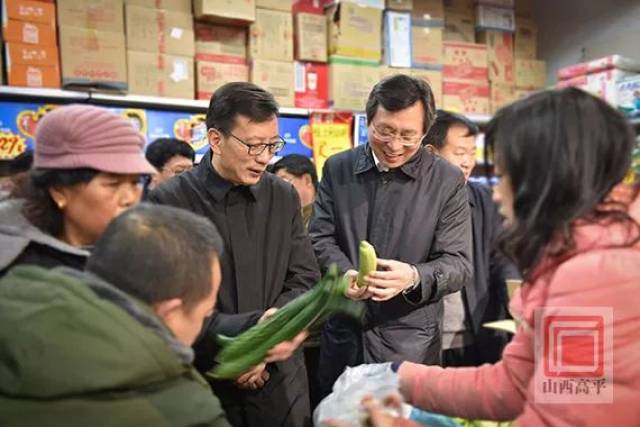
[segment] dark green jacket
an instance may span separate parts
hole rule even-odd
[[[13,268],[0,282],[0,426],[193,426],[229,426],[217,399],[201,376],[192,367],[193,351],[179,342],[147,306],[93,275],[63,268],[48,271],[34,266]]]

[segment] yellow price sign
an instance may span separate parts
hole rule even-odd
[[[313,150],[314,159],[319,177],[321,176],[323,166],[326,160],[331,156],[337,153],[350,149],[351,147],[350,124],[346,123],[318,123],[311,126],[312,130]]]

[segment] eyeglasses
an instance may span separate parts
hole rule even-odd
[[[398,130],[391,128],[386,127],[380,130],[375,124],[371,123],[371,126],[374,137],[381,142],[386,143],[390,143],[399,137],[400,143],[403,147],[412,147],[420,143],[426,134],[421,135],[417,136],[413,135],[402,135]]]
[[[251,156],[259,156],[268,148],[270,154],[275,154],[282,150],[286,143],[283,139],[279,136],[270,143],[253,144],[249,144],[244,141],[231,133],[229,133],[236,141],[242,144],[247,147],[248,153]]]

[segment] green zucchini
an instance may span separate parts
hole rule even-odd
[[[357,280],[357,287],[364,287],[364,277],[371,272],[377,270],[377,257],[375,249],[369,242],[364,240],[360,242],[359,249],[359,270]]]

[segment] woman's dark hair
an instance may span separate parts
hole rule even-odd
[[[90,168],[81,168],[77,169],[32,169],[30,173],[30,179],[25,179],[18,188],[14,189],[12,196],[26,199],[22,211],[27,220],[42,231],[58,238],[63,230],[63,214],[50,195],[49,188],[55,186],[68,187],[89,182],[100,172]]]
[[[626,119],[604,101],[574,87],[561,90],[540,92],[501,109],[488,124],[486,134],[487,157],[494,157],[495,163],[510,180],[513,193],[514,221],[507,231],[503,242],[504,250],[511,255],[525,276],[530,277],[543,254],[553,257],[567,256],[574,247],[571,227],[575,220],[580,218],[590,222],[619,221],[637,229],[638,225],[626,212],[626,206],[618,206],[601,209],[601,205],[614,186],[620,183],[630,167],[632,150],[635,143],[635,136]]]

